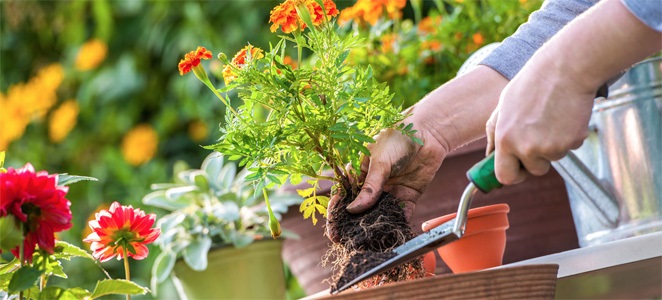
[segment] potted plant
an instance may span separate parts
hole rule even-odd
[[[180,75],[192,71],[228,108],[218,143],[207,147],[223,154],[248,169],[246,180],[262,183],[265,187],[278,186],[289,182],[296,185],[306,178],[311,187],[298,192],[304,199],[300,207],[303,216],[317,222],[317,214],[326,216],[329,197],[316,194],[320,181],[329,180],[336,183],[336,191],[347,196],[331,214],[337,214],[336,219],[346,218],[346,229],[364,227],[363,235],[341,230],[339,242],[333,244],[330,259],[340,271],[333,280],[340,276],[344,267],[351,264],[351,257],[389,251],[414,237],[413,231],[406,221],[403,210],[398,200],[386,194],[373,210],[361,215],[351,215],[343,209],[360,190],[360,164],[370,153],[367,145],[374,142],[373,137],[384,130],[395,130],[419,142],[411,125],[401,123],[405,116],[392,99],[393,95],[386,84],[376,81],[371,66],[351,66],[346,62],[351,50],[362,45],[359,37],[341,34],[333,19],[339,12],[332,0],[286,0],[271,11],[270,20],[272,33],[279,30],[286,34],[266,51],[250,43],[230,60],[223,52],[217,56],[225,64],[222,75],[226,87],[217,90],[200,61],[213,57],[210,51],[203,47],[189,53],[179,63]],[[379,283],[424,276],[422,258],[387,274],[382,274]],[[296,64],[289,64],[285,58],[291,44],[296,52]],[[270,218],[272,234],[277,237],[280,226]],[[378,218],[391,218],[383,222],[374,222]],[[232,105],[237,97],[242,103]],[[326,175],[325,170],[331,170],[331,175]],[[360,224],[374,224],[369,227]]]
[[[152,288],[155,292],[157,284],[172,276],[181,298],[200,299],[219,298],[281,298],[285,296],[285,283],[281,249],[282,239],[260,241],[271,234],[267,225],[270,214],[279,219],[289,206],[300,202],[300,198],[290,195],[277,195],[246,180],[248,172],[245,168],[237,173],[237,166],[231,162],[227,162],[221,154],[214,152],[204,160],[200,169],[180,169],[176,174],[174,183],[152,184],[153,191],[142,199],[144,203],[171,211],[156,222],[163,236],[155,242],[161,250],[152,267]],[[266,196],[270,201],[270,208],[265,205]]]

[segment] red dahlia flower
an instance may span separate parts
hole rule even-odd
[[[149,251],[145,245],[154,242],[160,234],[160,229],[156,228],[151,228],[154,223],[156,216],[155,214],[146,215],[145,212],[139,209],[135,209],[131,206],[122,206],[117,202],[113,202],[109,210],[102,210],[95,214],[95,220],[92,220],[88,223],[93,232],[83,240],[90,243],[93,256],[103,262],[115,257],[119,260],[126,256],[131,257],[137,260],[141,260],[147,257]]]
[[[47,252],[52,254],[55,243],[54,233],[69,229],[72,225],[71,222],[72,216],[70,208],[71,203],[65,197],[69,187],[57,185],[57,174],[50,175],[45,171],[36,172],[31,164],[27,163],[23,168],[18,169],[8,168],[6,173],[0,173],[0,218],[11,214],[21,223],[24,231],[24,259],[31,263],[36,244]],[[19,246],[11,251],[15,256],[19,258]]]

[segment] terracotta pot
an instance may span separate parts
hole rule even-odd
[[[440,256],[455,274],[462,273],[490,268],[502,265],[503,257],[506,244],[506,231],[509,227],[507,214],[510,210],[508,204],[497,204],[493,205],[475,208],[469,210],[464,236],[458,240],[437,249]],[[455,213],[430,220],[422,224],[423,231],[427,231],[455,218]]]

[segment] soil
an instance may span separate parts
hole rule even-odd
[[[331,290],[333,291],[367,271],[394,256],[391,250],[403,244],[415,236],[405,217],[400,201],[388,193],[383,193],[375,206],[363,214],[350,214],[345,208],[353,198],[345,197],[330,213],[334,215],[334,222],[326,225],[333,226],[339,241],[333,244],[324,258],[323,264],[332,262],[334,273],[331,279]],[[374,286],[386,283],[421,278],[425,276],[421,257],[404,264],[364,281],[357,286],[360,288]]]

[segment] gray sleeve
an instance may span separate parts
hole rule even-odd
[[[630,11],[634,15],[643,23],[655,30],[662,33],[662,2],[659,0],[621,0],[622,2]]]
[[[585,11],[600,0],[547,0],[539,10],[531,14],[527,22],[520,26],[514,34],[507,38],[488,56],[480,63],[489,67],[495,70],[510,80],[514,77],[536,51],[540,47],[570,21]],[[652,2],[659,0],[650,0]]]

